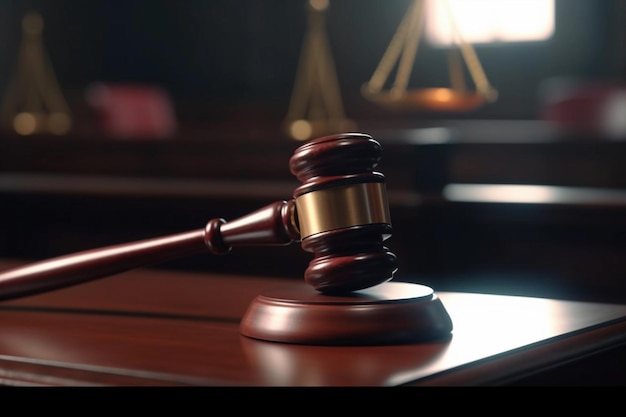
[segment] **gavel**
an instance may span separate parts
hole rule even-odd
[[[204,252],[220,255],[228,253],[233,247],[261,245],[286,245],[300,241],[303,250],[315,254],[304,274],[305,282],[322,294],[341,295],[372,287],[392,279],[397,269],[397,258],[384,245],[392,230],[384,174],[374,171],[381,156],[381,145],[369,135],[361,133],[346,133],[317,138],[297,148],[289,162],[290,170],[302,184],[295,189],[293,199],[275,202],[249,214],[229,222],[222,218],[215,218],[209,221],[203,229],[84,251],[37,262],[0,273],[0,300],[27,296],[75,285],[129,270]]]

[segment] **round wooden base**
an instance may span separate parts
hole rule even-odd
[[[424,285],[400,282],[388,282],[363,290],[357,291],[346,296],[335,296],[321,294],[305,283],[268,290],[255,298],[248,308],[241,322],[240,329],[242,334],[249,337],[268,341],[298,344],[329,345],[379,345],[400,344],[439,339],[449,336],[452,330],[452,322],[442,303],[431,288]]]

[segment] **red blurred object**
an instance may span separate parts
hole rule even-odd
[[[136,84],[113,84],[97,83],[87,89],[87,100],[94,110],[98,119],[99,126],[107,136],[118,138],[168,139],[173,137],[177,129],[177,125],[173,107],[168,93],[163,89],[157,86]]]
[[[626,139],[626,85],[610,83],[578,82],[563,82],[553,82],[543,88],[543,92],[541,113],[543,119],[554,123],[567,131],[605,136],[614,139]]]

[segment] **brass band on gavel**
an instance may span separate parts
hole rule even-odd
[[[391,223],[385,184],[378,182],[373,183],[364,183],[314,191],[298,196],[295,201],[301,238],[303,239],[314,234],[331,230],[361,225],[382,223],[387,224]]]

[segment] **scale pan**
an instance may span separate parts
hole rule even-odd
[[[460,91],[448,88],[428,88],[407,91],[401,94],[396,94],[389,92],[375,95],[371,98],[381,105],[388,108],[409,110],[414,109],[437,111],[464,112],[473,110],[483,105],[486,100],[484,96],[475,92],[468,92]]]

